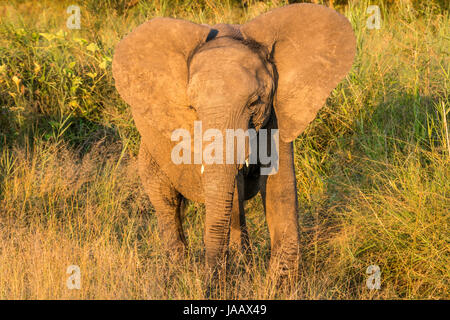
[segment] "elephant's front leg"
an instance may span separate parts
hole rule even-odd
[[[142,142],[139,154],[139,160],[138,167],[141,180],[145,190],[148,195],[157,215],[159,231],[163,246],[172,259],[176,261],[183,257],[186,245],[186,242],[182,227],[181,215],[182,205],[182,197],[178,191],[173,187],[168,179],[153,159]]]
[[[236,182],[234,194],[233,199],[233,206],[231,216],[230,241],[230,247],[243,253],[245,253],[249,248],[249,238],[248,231],[246,226],[244,204],[244,191],[245,185],[243,173],[239,173],[236,178]]]
[[[299,233],[297,207],[297,193],[292,143],[279,142],[279,171],[275,174],[261,177],[261,189],[271,241],[271,261],[270,266],[271,272],[285,274],[293,271],[297,268],[299,251]]]

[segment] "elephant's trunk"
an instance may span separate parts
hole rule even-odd
[[[237,160],[237,153],[238,149],[237,144],[228,151],[227,144],[227,129],[235,129],[240,128],[247,131],[248,119],[240,116],[235,107],[231,104],[218,105],[210,104],[207,107],[199,108],[199,118],[203,120],[203,131],[213,129],[221,132],[223,139],[223,157],[222,161],[209,164],[204,163],[203,183],[203,187],[206,211],[205,234],[206,259],[209,266],[214,267],[221,262],[225,255],[229,240],[229,234],[231,218],[231,214],[233,206],[233,197],[235,189],[236,178],[240,165]],[[227,153],[233,153],[232,162],[227,161]]]
[[[235,165],[221,165],[213,164],[205,167],[205,176],[204,189],[206,213],[205,230],[205,236],[206,258],[207,264],[212,267],[216,266],[224,258],[229,239],[229,233],[231,217],[231,212],[233,205],[233,198],[237,169]]]
[[[209,119],[204,122],[205,130],[212,128],[217,128],[222,134],[224,138],[223,143],[223,164],[216,163],[204,165],[204,177],[203,182],[206,213],[205,243],[207,264],[212,267],[223,261],[228,246],[231,217],[231,213],[233,205],[233,198],[235,186],[235,181],[239,166],[236,162],[228,164],[226,161],[227,152],[235,152],[235,150],[227,150],[226,145],[226,128],[236,128],[236,124],[231,114],[219,114],[231,108],[218,108],[210,111],[214,114],[209,114],[203,119]]]

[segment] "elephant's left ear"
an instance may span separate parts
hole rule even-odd
[[[281,139],[286,142],[294,140],[307,126],[315,117],[320,108],[324,105],[330,93],[349,71],[353,62],[356,50],[356,42],[352,28],[348,20],[342,15],[333,10],[323,6],[310,4],[293,4],[269,12],[258,17],[242,26],[240,30],[243,35],[264,45],[272,52],[278,74],[278,85],[274,104]]]

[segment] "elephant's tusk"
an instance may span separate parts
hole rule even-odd
[[[247,158],[245,161],[246,166],[248,167],[249,165],[249,161]]]
[[[201,174],[203,174],[204,170],[204,166],[202,163],[201,170]]]

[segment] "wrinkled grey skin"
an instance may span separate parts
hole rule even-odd
[[[314,118],[330,93],[349,71],[355,55],[355,39],[351,26],[345,17],[326,7],[309,4],[296,4],[273,10],[243,25],[225,25],[207,26],[170,18],[155,18],[135,29],[117,45],[113,63],[113,72],[118,91],[131,108],[136,125],[142,137],[139,159],[139,171],[144,186],[156,211],[162,239],[174,257],[183,252],[186,244],[181,222],[182,198],[205,203],[206,211],[205,235],[206,257],[207,265],[216,267],[224,256],[229,243],[243,249],[248,243],[248,234],[246,229],[243,202],[261,192],[271,239],[271,268],[277,272],[295,269],[298,256],[299,233],[297,211],[297,195],[292,142]],[[174,164],[171,160],[171,151],[175,144],[170,138],[174,129],[183,128],[189,130],[192,137],[194,120],[202,120],[203,131],[210,128],[219,129],[225,138],[225,129],[272,128],[279,129],[279,171],[274,175],[260,176],[260,165],[204,165],[203,175],[199,164]]]

